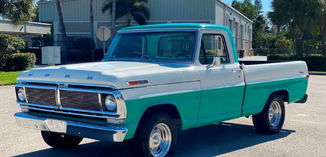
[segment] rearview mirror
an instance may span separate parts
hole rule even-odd
[[[213,60],[212,63],[208,65],[208,69],[209,68],[217,67],[221,65],[221,58],[218,56],[214,57],[213,56]]]

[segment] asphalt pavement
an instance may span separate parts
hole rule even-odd
[[[177,148],[176,156],[185,157],[208,157],[212,156],[239,157],[276,157],[280,156],[285,157],[313,157],[326,156],[326,76],[311,76],[308,91],[309,98],[307,103],[303,104],[290,104],[286,105],[286,119],[283,129],[280,133],[273,135],[264,135],[256,133],[253,127],[251,118],[240,118],[222,123],[189,130],[182,132]],[[2,86],[0,89],[0,157],[14,156],[23,157],[69,157],[76,156],[80,157],[89,156],[95,157],[100,156],[106,157],[135,156],[131,150],[130,145],[123,143],[113,143],[84,139],[81,145],[74,149],[68,150],[61,150],[51,148],[44,143],[42,139],[39,131],[27,129],[16,126],[13,114],[20,110],[15,101],[14,86]]]

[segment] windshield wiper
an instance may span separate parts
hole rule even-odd
[[[142,58],[145,57],[149,60],[154,63],[156,63],[156,61],[154,60],[148,55],[147,54],[134,51],[134,52],[131,53],[138,54],[142,55]]]

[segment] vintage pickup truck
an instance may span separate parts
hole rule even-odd
[[[144,156],[172,156],[177,139],[177,133],[187,129],[198,127],[236,118],[252,116],[254,126],[258,132],[272,134],[280,131],[284,122],[285,114],[285,103],[305,102],[307,98],[306,92],[309,76],[306,63],[302,61],[269,63],[239,62],[233,37],[231,32],[227,27],[209,24],[160,24],[158,25],[134,26],[121,29],[112,42],[102,62],[57,66],[35,69],[21,73],[18,78],[18,83],[16,87],[17,102],[21,108],[21,112],[15,114],[16,121],[19,126],[41,130],[44,141],[49,145],[55,148],[70,148],[78,145],[84,137],[88,138],[118,142],[133,141],[140,152]]]

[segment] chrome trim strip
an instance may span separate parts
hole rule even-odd
[[[108,119],[106,118],[114,119],[118,119],[118,118],[106,116],[93,115],[89,114],[77,113],[71,112],[67,111],[69,112],[55,110],[45,109],[34,107],[27,106],[23,105],[20,105],[21,108],[34,110],[48,112],[60,114],[70,115],[77,116],[87,117],[96,118],[101,118]]]
[[[78,109],[72,108],[62,107],[62,111],[70,111],[81,112],[85,113],[100,114],[114,116],[118,116],[118,114],[114,112],[106,112],[98,111],[88,110]]]
[[[41,83],[48,84],[58,85],[60,84],[77,85],[83,86],[100,87],[105,87],[113,89],[116,89],[116,87],[112,85],[102,84],[86,83],[69,82],[64,82],[50,81],[34,80],[18,80],[17,82],[21,84],[24,83],[38,83],[43,84]]]
[[[96,139],[110,140],[116,142],[123,142],[128,130],[127,128],[121,127],[102,126],[69,121],[64,120],[66,121],[61,121],[66,124],[66,127],[65,134],[78,136],[91,138]],[[56,130],[51,130],[52,126],[49,127],[46,121],[51,119],[44,118],[30,115],[21,112],[15,114],[16,121],[17,125],[22,127],[39,130],[46,131],[56,132]]]
[[[58,107],[56,106],[43,105],[39,104],[28,103],[24,102],[16,101],[17,104],[22,105],[31,106],[43,108],[54,109],[58,109]]]
[[[98,90],[91,89],[73,88],[62,87],[58,87],[58,90],[74,91],[86,92],[93,93],[98,93],[109,94],[113,94],[116,92],[112,91]]]
[[[62,111],[66,111],[64,112],[70,111],[81,112],[85,114],[85,115],[92,114],[101,114],[109,116],[120,116],[116,113],[112,112],[102,112],[98,111],[84,110],[76,109],[66,108],[62,108]],[[39,108],[52,109],[58,110],[58,108],[54,106],[50,106],[37,104],[28,103],[20,102],[17,101],[17,103],[23,106],[30,106]]]
[[[102,97],[100,93],[98,93],[98,99],[101,110],[102,111],[103,111],[103,107],[101,106],[103,106],[102,101]]]
[[[31,85],[27,85],[26,83],[26,85],[22,84],[17,84],[14,86],[18,87],[33,88],[46,89],[50,89],[54,90],[58,87],[48,86],[44,85],[44,86]]]
[[[25,100],[28,104],[28,100],[26,92],[26,87],[22,87],[24,90]]]
[[[58,88],[54,91],[56,91],[55,94],[56,99],[56,103],[59,109],[62,109],[62,107],[60,95],[60,91]]]
[[[114,92],[116,93],[112,95],[115,97],[117,104],[117,114],[121,115],[120,116],[119,118],[124,119],[126,119],[127,115],[127,110],[125,102],[123,97],[121,93],[119,92]]]

